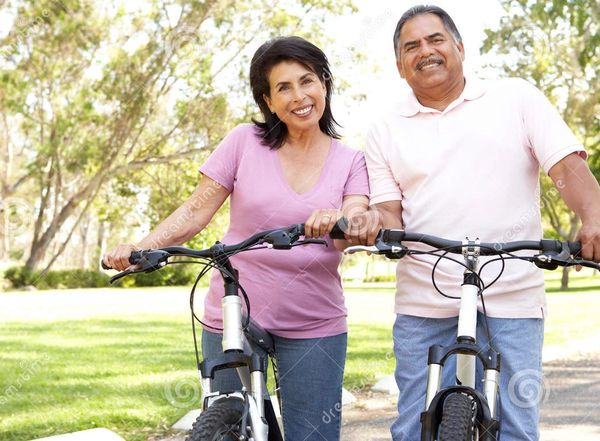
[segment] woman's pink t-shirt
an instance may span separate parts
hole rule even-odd
[[[225,138],[200,169],[202,173],[231,191],[230,226],[222,242],[226,244],[235,244],[260,231],[287,226],[305,221],[315,209],[340,209],[345,195],[369,195],[368,178],[363,154],[346,146],[334,139],[319,179],[312,189],[302,194],[295,193],[286,180],[276,151],[263,145],[254,125],[244,124],[237,127]],[[312,338],[336,335],[347,331],[346,314],[340,278],[337,270],[341,255],[328,238],[329,246],[308,245],[285,250],[265,249],[241,253],[230,258],[232,264],[239,272],[239,278],[250,299],[250,314],[253,320],[275,335],[291,338]],[[219,271],[213,271],[209,290],[205,300],[204,321],[210,326],[222,328],[221,300],[224,294],[223,281]]]

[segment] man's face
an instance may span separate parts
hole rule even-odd
[[[442,21],[436,14],[420,14],[407,21],[402,28],[400,35],[397,64],[401,77],[405,79],[416,94],[443,92],[447,88],[451,88],[460,82],[464,80],[462,66],[464,58],[464,48],[462,43],[457,43],[453,36],[447,31]]]

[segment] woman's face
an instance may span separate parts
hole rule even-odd
[[[317,127],[325,109],[326,88],[315,73],[296,61],[282,61],[274,66],[268,75],[268,79],[270,87],[270,96],[263,96],[271,112],[276,113],[279,119],[287,125],[289,131],[298,131],[313,130]]]

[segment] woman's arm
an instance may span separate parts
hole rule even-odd
[[[216,212],[224,202],[230,193],[229,190],[207,176],[203,176],[198,186],[192,195],[186,201],[164,220],[149,234],[136,245],[130,244],[121,244],[104,256],[103,261],[111,267],[120,271],[130,267],[129,258],[132,251],[141,249],[158,248],[181,244],[192,238],[206,227]]]

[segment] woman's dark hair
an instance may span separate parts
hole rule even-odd
[[[300,37],[292,36],[272,39],[261,45],[252,58],[250,70],[250,83],[253,96],[264,118],[264,122],[252,119],[253,123],[257,126],[264,145],[269,146],[273,149],[277,149],[281,147],[288,133],[287,127],[275,114],[271,112],[263,96],[270,96],[269,74],[274,66],[283,61],[296,61],[315,73],[326,87],[325,108],[319,123],[320,130],[331,137],[340,139],[335,127],[340,125],[333,118],[330,101],[333,90],[333,80],[326,55],[316,46]]]
[[[401,29],[408,20],[413,18],[418,15],[429,14],[434,14],[440,18],[445,28],[455,39],[457,43],[461,42],[462,38],[454,22],[448,13],[440,7],[431,5],[418,5],[407,10],[401,17],[398,23],[393,37],[394,43],[394,50],[397,58],[399,58],[399,53],[398,48],[400,41],[400,37]]]

